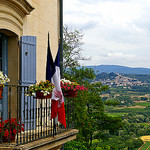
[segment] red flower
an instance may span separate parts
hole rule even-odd
[[[22,127],[21,128],[21,129],[24,133],[24,128]]]
[[[61,88],[63,92],[66,91],[71,90],[75,91],[79,90],[83,91],[88,89],[86,88],[82,85],[81,86],[75,82],[73,82],[69,81],[69,80],[65,82],[65,81],[63,78],[61,82],[60,80],[61,86]],[[62,81],[63,81],[63,82],[62,83]]]
[[[16,134],[17,132],[17,130],[15,129],[13,129],[13,133]]]
[[[8,130],[6,130],[4,134],[4,135],[7,139],[9,137],[9,133],[11,138],[12,135],[11,134],[12,132],[10,130],[10,134]]]
[[[72,90],[74,91],[78,90],[76,89]]]
[[[3,136],[7,138],[10,137],[10,138],[15,135],[17,134],[17,127],[19,132],[20,130],[19,134],[21,131],[24,131],[24,124],[21,124],[20,118],[19,120],[18,118],[18,122],[16,118],[10,118],[12,119],[8,119],[4,121],[2,121],[2,125],[0,122],[0,134],[1,132]]]

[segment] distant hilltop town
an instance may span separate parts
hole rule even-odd
[[[112,78],[103,79],[105,78],[101,79],[98,80],[102,82],[102,84],[109,85],[111,88],[112,85],[119,86],[140,86],[145,85],[148,83],[143,83],[137,79],[136,78],[132,78],[126,77],[122,75],[121,75],[118,73],[114,73],[114,78],[110,77]]]

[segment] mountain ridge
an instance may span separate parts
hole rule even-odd
[[[150,74],[150,69],[148,68],[144,68],[140,67],[134,68],[125,66],[117,65],[100,65],[96,66],[85,66],[88,68],[92,68],[97,74],[100,73],[104,72],[109,73],[113,72],[115,73],[119,73],[134,74]]]

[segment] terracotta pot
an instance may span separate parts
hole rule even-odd
[[[52,95],[52,93],[48,94],[50,95],[44,96],[44,94],[42,92],[38,91],[36,93],[36,99],[50,99]]]
[[[69,91],[64,91],[63,93],[64,97],[77,97],[78,93],[78,91],[68,90]]]
[[[4,98],[2,96],[3,89],[3,86],[0,86],[0,99]]]

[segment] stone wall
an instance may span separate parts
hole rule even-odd
[[[28,0],[29,4],[31,4],[31,6],[35,8],[31,13],[24,18],[23,23],[23,35],[29,35],[36,36],[37,38],[37,57],[36,55],[37,63],[37,81],[44,80],[45,80],[46,61],[47,55],[47,47],[48,31],[50,35],[50,45],[53,57],[54,59],[58,50],[59,29],[59,0]]]

